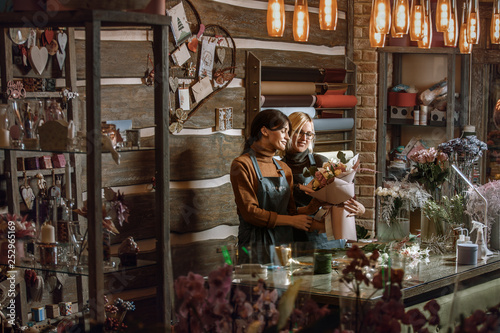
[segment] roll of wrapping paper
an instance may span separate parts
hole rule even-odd
[[[330,95],[344,95],[348,88],[348,84],[344,83],[338,83],[328,84],[326,83],[322,85],[321,93],[319,94]]]
[[[316,102],[316,95],[297,95],[293,96],[287,95],[261,95],[261,107],[313,107]]]
[[[357,98],[352,95],[317,95],[316,107],[321,108],[351,108],[357,105]]]
[[[338,68],[339,69],[334,68],[332,69],[325,69],[325,72],[323,82],[332,82],[339,83],[344,81],[346,73],[346,69]]]
[[[319,82],[323,82],[324,74],[323,70],[316,68],[301,68],[279,67],[270,67],[262,66],[261,71],[261,81],[302,81]]]
[[[350,130],[354,127],[354,118],[323,118],[321,119],[313,119],[313,123],[314,125],[315,131],[319,132],[319,131]]]
[[[314,82],[298,82],[276,81],[261,81],[261,94],[264,95],[314,95],[316,92],[316,86]]]
[[[273,109],[275,109],[279,110],[288,116],[295,112],[302,112],[308,114],[313,119],[316,115],[316,111],[314,107],[273,107]],[[266,108],[261,109],[265,111]]]

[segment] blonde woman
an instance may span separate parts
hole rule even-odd
[[[299,189],[298,185],[303,184],[308,184],[312,179],[312,177],[304,177],[303,172],[304,166],[308,168],[313,165],[320,167],[329,159],[319,154],[312,153],[312,148],[315,137],[314,125],[312,119],[308,114],[300,112],[290,114],[289,119],[292,127],[290,138],[286,146],[285,154],[282,159],[292,170],[294,187],[293,192],[293,197],[297,207],[304,207],[310,204],[312,197],[308,195]],[[311,242],[314,248],[324,249],[327,248],[343,248],[345,245],[345,240],[338,240],[328,241],[326,235],[323,230],[307,232],[302,230],[294,230],[294,242]],[[353,198],[344,203],[344,208],[349,212],[351,216],[364,214],[365,210],[364,206]]]

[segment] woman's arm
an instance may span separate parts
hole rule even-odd
[[[243,156],[234,160],[231,166],[230,178],[238,211],[245,221],[260,227],[274,228],[276,226],[283,226],[287,225],[299,229],[308,230],[312,219],[305,215],[297,215],[293,216],[287,215],[282,215],[260,208],[257,197],[258,180],[253,169],[251,162],[246,163]]]

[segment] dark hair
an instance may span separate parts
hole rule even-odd
[[[279,110],[275,109],[267,109],[258,113],[253,120],[251,126],[250,135],[246,140],[242,154],[246,153],[254,142],[259,140],[262,136],[261,130],[263,126],[270,130],[273,131],[281,130],[287,123],[289,130],[289,135],[291,130],[291,124],[287,116]]]

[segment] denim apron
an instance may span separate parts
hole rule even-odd
[[[238,263],[256,263],[265,264],[271,262],[271,257],[270,246],[275,246],[293,241],[293,227],[287,226],[277,226],[272,229],[265,227],[259,227],[247,222],[241,216],[239,217],[240,223],[238,233],[239,259]],[[280,177],[263,177],[255,156],[255,153],[251,150],[249,154],[259,181],[257,193],[257,197],[260,208],[277,213],[281,215],[288,215],[288,208],[290,197],[290,188],[283,170],[273,157],[273,161],[277,169],[281,175]]]
[[[345,248],[345,240],[334,240],[328,241],[325,233],[319,233],[316,231],[309,232],[297,229],[293,229],[294,242],[308,242],[301,245],[297,244],[298,247],[304,249],[320,249]],[[312,201],[312,197],[300,190],[294,187],[293,196],[294,194],[294,200],[297,208],[306,206]],[[307,184],[313,180],[313,176],[306,177],[301,173],[293,175],[294,184]],[[308,155],[310,166],[317,166],[313,154],[309,153]]]

